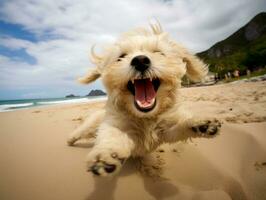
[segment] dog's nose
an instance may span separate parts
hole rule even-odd
[[[137,70],[141,72],[143,72],[149,68],[151,63],[149,58],[148,57],[143,55],[139,55],[139,56],[134,57],[131,62],[131,65]]]

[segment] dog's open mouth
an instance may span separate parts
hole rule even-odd
[[[127,86],[129,90],[134,96],[134,102],[136,107],[139,111],[146,112],[153,110],[156,105],[156,94],[158,89],[160,85],[160,81],[158,78],[154,79],[147,78],[143,79],[136,79],[129,81]]]

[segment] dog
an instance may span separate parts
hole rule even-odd
[[[183,47],[175,42],[167,33],[163,31],[161,25],[159,24],[150,24],[151,30],[145,29],[135,29],[121,35],[119,39],[113,44],[107,47],[100,56],[95,54],[92,47],[92,61],[96,66],[78,81],[87,84],[92,82],[101,77],[107,92],[108,97],[105,110],[94,113],[86,119],[84,123],[73,132],[68,139],[68,144],[73,145],[79,139],[84,138],[95,137],[94,145],[87,158],[87,166],[89,171],[98,176],[109,176],[117,173],[129,157],[142,157],[154,151],[157,147],[163,143],[173,143],[190,138],[201,137],[209,138],[215,136],[219,132],[221,125],[220,121],[215,118],[200,118],[194,117],[190,112],[183,110],[181,106],[179,90],[181,86],[182,77],[185,75],[193,81],[199,81],[203,80],[208,71],[208,67],[198,58],[190,53]]]

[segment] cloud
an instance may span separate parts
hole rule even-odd
[[[0,98],[6,94],[1,94],[1,89],[6,91],[7,89],[14,90],[17,88],[26,90],[32,88],[43,94],[49,90],[51,96],[57,96],[72,90],[71,93],[84,93],[91,88],[102,88],[102,85],[98,82],[92,86],[86,87],[78,85],[74,80],[79,76],[85,73],[88,68],[92,66],[88,58],[90,48],[93,44],[104,45],[102,44],[113,42],[120,33],[132,28],[140,26],[146,26],[150,20],[155,18],[159,19],[165,30],[169,32],[172,37],[186,46],[193,52],[198,52],[207,49],[216,42],[225,38],[249,21],[253,16],[262,11],[266,11],[266,6],[263,0],[238,0],[232,1],[226,0],[222,1],[218,0],[199,0],[195,1],[189,0],[174,0],[170,1],[154,0],[117,0],[113,1],[99,0],[79,0],[75,1],[67,0],[26,0],[22,1],[18,0],[7,0],[1,2],[0,11],[0,19],[6,23],[19,24],[25,31],[35,35],[37,39],[33,41],[29,40],[21,39],[6,35],[0,37],[0,44],[6,48],[14,50],[24,49],[27,54],[35,59],[36,63],[32,64],[22,60],[14,60],[13,58],[1,55],[0,60]]]

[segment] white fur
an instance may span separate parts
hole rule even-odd
[[[112,45],[106,48],[103,55],[96,55],[92,52],[93,61],[96,67],[80,80],[84,83],[89,83],[95,80],[101,76],[108,95],[108,98],[105,111],[92,116],[80,127],[72,133],[68,141],[71,146],[77,139],[96,135],[95,144],[87,158],[88,169],[99,175],[105,176],[113,173],[107,173],[104,168],[108,165],[115,165],[114,173],[119,171],[125,160],[131,156],[136,157],[142,157],[153,151],[161,144],[165,142],[171,143],[181,140],[185,140],[191,137],[210,137],[214,129],[219,130],[220,125],[219,121],[212,119],[195,119],[190,113],[180,110],[179,105],[181,104],[178,91],[181,86],[181,79],[185,74],[194,81],[203,79],[208,70],[206,65],[196,57],[188,52],[187,50],[174,42],[166,33],[162,31],[161,25],[152,25],[152,32],[145,29],[137,29],[124,34]],[[137,109],[134,104],[134,97],[127,88],[127,84],[131,79],[144,77],[149,78],[159,78],[161,83],[156,95],[156,107],[150,112],[142,112]],[[151,66],[143,76],[130,65],[131,60],[138,55],[146,55],[151,61]],[[207,130],[203,132],[198,128],[204,125],[207,126]],[[122,58],[119,56],[124,54],[127,54]]]

